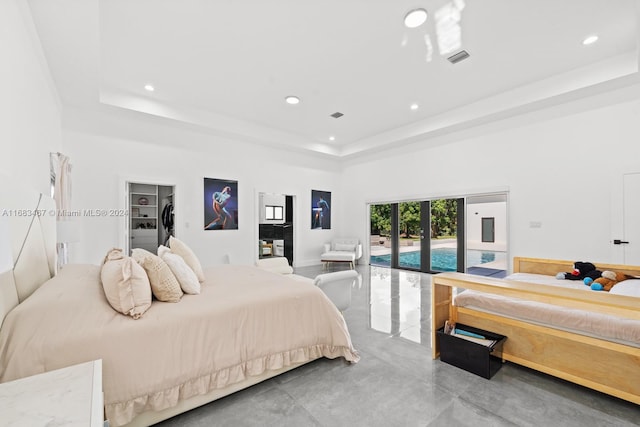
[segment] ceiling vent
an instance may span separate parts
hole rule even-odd
[[[467,51],[463,50],[447,58],[447,60],[453,64],[455,64],[466,59],[470,57],[470,55]]]
[[[342,117],[345,114],[338,112],[336,112],[330,115],[330,116],[337,119],[338,118]]]

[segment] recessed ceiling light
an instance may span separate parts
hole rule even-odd
[[[289,104],[294,105],[299,103],[300,101],[300,99],[298,97],[294,96],[287,96],[285,99],[285,101]]]
[[[411,109],[412,110],[416,110],[420,107],[419,106],[417,103],[413,103],[413,105],[412,103],[410,107]]]
[[[329,139],[331,141],[335,141],[335,136],[330,136]]]
[[[590,35],[583,40],[583,45],[590,45],[598,41],[598,36],[596,35]]]
[[[423,24],[426,20],[428,15],[426,10],[422,8],[418,8],[410,11],[405,15],[404,22],[405,26],[409,28],[414,28],[418,27]]]
[[[153,92],[155,90],[154,86],[150,84],[146,84],[144,87],[144,89],[150,92]]]

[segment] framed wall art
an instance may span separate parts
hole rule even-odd
[[[238,229],[238,181],[209,178],[204,178],[204,230],[227,230]]]
[[[315,190],[311,190],[311,197],[312,201],[311,210],[311,229],[331,229],[331,192]]]

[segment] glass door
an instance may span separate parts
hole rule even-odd
[[[494,194],[478,195],[467,197],[466,202],[467,207],[466,224],[467,233],[466,244],[467,272],[471,274],[496,277],[505,277],[507,270],[507,194],[502,192]]]
[[[375,265],[391,267],[392,253],[391,244],[392,204],[372,204],[370,207],[370,264]]]
[[[398,268],[414,270],[421,270],[421,202],[412,201],[410,202],[402,202],[398,204],[399,219],[398,236]]]
[[[465,267],[464,240],[464,199],[440,199],[428,201],[405,201],[397,203],[370,205],[370,264],[423,272],[464,271]]]
[[[430,211],[431,215],[430,224],[430,230],[431,234],[429,243],[430,253],[430,270],[439,272],[450,271],[465,272],[464,251],[464,217],[462,214],[464,211],[464,199],[438,199],[430,201]]]

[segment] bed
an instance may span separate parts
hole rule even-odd
[[[352,345],[344,318],[321,290],[309,283],[298,281],[251,266],[223,265],[206,269],[200,295],[184,295],[178,303],[153,302],[141,318],[135,320],[115,311],[108,303],[100,282],[100,265],[68,265],[56,272],[55,243],[55,211],[52,200],[40,194],[11,185],[1,185],[2,210],[11,214],[0,217],[0,340],[0,383],[96,359],[102,359],[105,414],[111,425],[150,425],[257,383],[321,357],[338,358],[354,363],[360,358]]]
[[[588,287],[569,281],[563,286],[555,286],[542,276],[554,277],[558,272],[572,271],[573,261],[552,260],[516,257],[513,266],[515,280],[477,276],[460,273],[442,273],[434,276],[432,283],[432,355],[435,360],[439,355],[438,329],[449,319],[460,323],[507,336],[500,356],[504,360],[528,367],[640,405],[640,342],[637,338],[640,327],[640,298],[631,296],[592,291]],[[535,319],[528,315],[523,319],[524,308],[501,309],[491,304],[487,306],[475,299],[464,301],[466,290],[487,295],[492,300],[510,299],[515,304],[545,305],[549,311],[544,318]],[[570,312],[584,315],[583,319],[613,317],[627,329],[623,334],[615,335],[617,326],[583,330],[581,324],[567,326],[563,318]],[[640,267],[599,263],[595,263],[600,270],[611,270],[640,277]],[[465,291],[460,293],[460,302],[456,302],[456,289]]]

